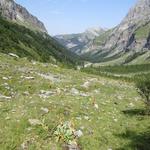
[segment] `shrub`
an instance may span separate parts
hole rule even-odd
[[[149,113],[150,111],[150,78],[148,77],[144,77],[146,78],[142,78],[136,81],[138,82],[136,84],[138,92],[142,97],[145,103]]]
[[[64,123],[60,123],[62,124],[58,125],[56,131],[54,133],[55,137],[56,135],[56,139],[58,142],[62,141],[60,142],[65,142],[67,144],[72,144],[70,143],[75,142],[75,138],[74,134],[75,130],[73,127],[72,123],[70,122],[66,122]]]

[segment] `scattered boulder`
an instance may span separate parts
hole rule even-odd
[[[10,78],[6,77],[2,77],[3,80],[8,80]]]
[[[19,56],[13,53],[9,53],[9,56],[11,56],[15,58],[19,58]]]
[[[135,104],[131,103],[130,102],[129,107],[134,107],[134,105]]]
[[[40,120],[36,119],[30,119],[28,120],[30,124],[30,125],[35,126],[37,125],[41,125],[42,123]]]
[[[96,109],[100,109],[99,108],[98,104],[94,104],[94,108]]]
[[[67,144],[63,146],[63,150],[80,150],[80,149],[77,144]]]
[[[80,93],[80,96],[85,97],[89,97],[91,95],[84,93]]]
[[[0,99],[10,100],[12,97],[3,95],[0,94]]]
[[[75,130],[74,134],[76,137],[80,137],[83,136],[83,132],[80,130],[76,131]]]
[[[31,94],[27,91],[26,91],[22,93],[24,94],[22,95],[28,96]]]
[[[38,73],[36,74],[38,75],[44,79],[51,80],[49,81],[56,82],[60,82],[61,81],[60,76],[49,73],[48,74]]]
[[[36,78],[34,77],[28,76],[30,77],[24,77],[25,79],[30,80],[34,80]]]
[[[77,89],[73,88],[72,88],[70,92],[72,95],[79,95],[80,93]]]
[[[41,107],[41,111],[45,112],[43,113],[48,113],[49,111],[49,109],[47,108]]]
[[[88,87],[89,89],[90,84],[90,83],[91,82],[87,81],[82,85],[80,86],[87,89]]]
[[[41,90],[39,96],[41,97],[39,98],[44,98],[44,99],[48,98],[56,93],[52,91],[49,91]]]
[[[72,88],[70,92],[72,95],[76,96],[89,97],[89,94],[81,92],[75,88]]]

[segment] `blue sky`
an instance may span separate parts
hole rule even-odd
[[[36,16],[42,21],[43,21],[49,33],[49,34],[53,35],[60,34],[77,33],[82,32],[86,29],[92,27],[98,27],[98,26],[102,27],[111,28],[115,26],[120,23],[120,22],[127,13],[131,7],[135,4],[137,0],[16,0],[16,2],[26,7],[32,14]]]

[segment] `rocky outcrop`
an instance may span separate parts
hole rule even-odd
[[[129,12],[125,18],[123,20],[114,30],[110,35],[106,42],[104,49],[116,49],[120,51],[123,51],[129,49],[134,49],[141,50],[146,44],[146,39],[136,39],[135,35],[137,30],[141,27],[146,25],[146,24],[150,22],[150,0],[139,0],[135,6],[136,7],[131,8]]]
[[[26,8],[25,8],[18,4],[13,1],[15,0],[0,0],[0,10],[1,16],[9,20],[10,20],[14,21],[31,29],[33,29],[37,30],[41,32],[47,32],[47,31],[43,23],[40,21],[34,16],[29,13]]]

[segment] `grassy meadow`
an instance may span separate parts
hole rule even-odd
[[[150,120],[149,116],[144,114],[145,108],[141,98],[138,94],[134,84],[134,82],[128,82],[121,80],[116,80],[112,78],[107,78],[100,74],[92,74],[71,69],[66,69],[55,65],[33,61],[29,61],[25,58],[14,59],[14,58],[4,54],[0,54],[0,133],[0,150],[62,150],[63,141],[57,141],[55,133],[57,126],[67,121],[71,122],[76,131],[80,130],[83,135],[75,139],[81,150],[150,150]],[[132,69],[128,68],[129,72],[125,70],[114,68],[109,71],[109,68],[101,68],[102,72],[107,72],[118,74],[137,74],[140,66],[137,66],[137,69]],[[149,64],[141,67],[142,71],[148,72],[150,68]],[[32,123],[36,120],[36,124]]]

